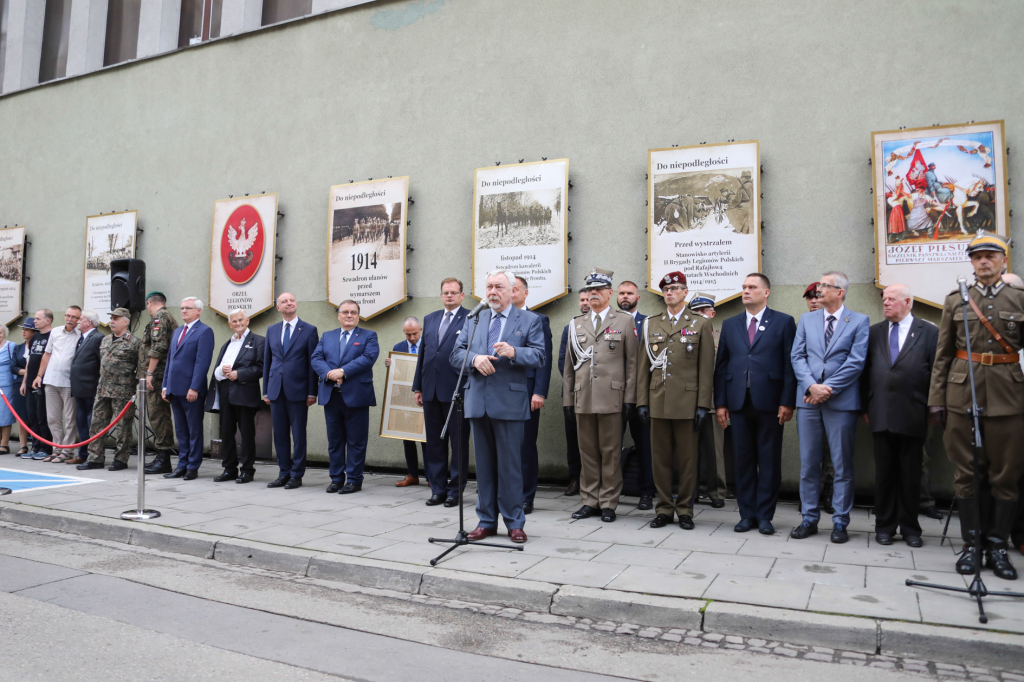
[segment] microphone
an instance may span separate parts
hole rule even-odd
[[[484,299],[467,315],[467,319],[473,319],[481,312],[485,309],[489,307],[488,300]]]
[[[969,295],[968,291],[967,280],[965,276],[961,275],[957,280],[958,283],[959,293],[963,303],[969,303]]]

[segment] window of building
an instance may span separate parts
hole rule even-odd
[[[185,47],[206,41],[220,36],[223,0],[182,0],[179,29],[178,47]]]
[[[106,38],[104,53],[104,66],[115,64],[137,58],[137,50],[141,6],[142,0],[109,0],[107,15]]]
[[[263,0],[262,23],[264,26],[308,15],[312,13],[312,0]]]
[[[45,0],[43,35],[40,64],[39,79],[40,83],[64,77],[66,73],[67,56],[70,27],[71,0]]]

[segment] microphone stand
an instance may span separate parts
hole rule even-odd
[[[453,545],[429,562],[431,566],[436,566],[439,561],[457,548],[463,546],[484,546],[523,551],[522,545],[510,545],[469,540],[464,525],[464,503],[466,480],[469,459],[468,452],[462,453],[461,435],[464,422],[464,395],[462,387],[466,366],[479,321],[479,314],[473,316],[473,323],[459,375],[444,428],[441,433],[442,441],[455,414],[455,437],[453,450],[458,450],[459,464],[459,529],[454,539],[428,538],[428,542],[449,544]]]
[[[979,613],[979,622],[983,624],[988,623],[988,617],[985,613],[982,599],[989,596],[1024,597],[1024,593],[1004,591],[988,591],[981,577],[982,547],[978,466],[983,447],[980,417],[983,410],[978,404],[976,392],[975,376],[971,356],[971,339],[969,329],[968,310],[969,292],[962,278],[960,284],[960,291],[969,375],[972,401],[971,414],[973,422],[972,465],[972,484],[974,515],[977,525],[973,530],[973,542],[978,551],[973,580],[968,588],[922,582],[906,579],[906,585],[913,587],[925,587],[967,594],[976,599]]]

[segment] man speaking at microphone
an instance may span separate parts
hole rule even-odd
[[[475,450],[478,487],[477,513],[479,526],[468,534],[469,541],[480,541],[497,533],[498,513],[503,517],[512,542],[526,543],[521,454],[526,422],[530,417],[530,395],[527,390],[527,370],[543,366],[545,346],[540,317],[511,305],[514,276],[507,271],[495,270],[487,275],[485,299],[470,315],[480,317],[466,323],[480,326],[469,348],[470,329],[465,328],[450,358],[450,363],[458,370],[466,358],[465,415],[470,421]]]

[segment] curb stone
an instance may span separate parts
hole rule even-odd
[[[321,554],[315,551],[274,545],[236,538],[217,541],[214,553],[214,560],[237,565],[250,566],[275,571],[290,572],[305,576],[312,558]]]
[[[130,540],[130,544],[157,550],[188,555],[208,559],[213,559],[217,542],[212,536],[200,533],[164,527],[151,527],[147,524],[139,524],[134,527]]]
[[[423,575],[431,570],[427,567],[340,555],[332,555],[321,553],[311,558],[306,572],[309,577],[344,582],[365,587],[393,590],[415,594],[419,592]]]
[[[61,524],[60,531],[92,538],[107,540],[128,544],[133,531],[136,527],[134,523],[117,519],[100,519],[78,516],[66,516]]]
[[[714,601],[707,606],[704,613],[704,631],[785,641],[796,644],[816,645],[874,654],[878,646],[878,626],[875,620],[849,616],[842,616]]]
[[[609,620],[665,628],[701,629],[702,611],[706,604],[704,600],[659,596],[565,585],[555,594],[551,606],[551,612],[555,614]]]
[[[449,599],[457,599],[462,601],[495,603],[507,607],[525,610],[547,612],[551,608],[552,597],[559,588],[558,585],[536,581],[524,581],[496,576],[440,569],[435,569],[423,574],[420,590],[420,594]]]
[[[890,656],[910,657],[916,659],[955,661],[962,664],[964,660],[1000,668],[1010,668],[1024,660],[1024,635],[922,624],[892,621],[880,621],[881,653]]]

